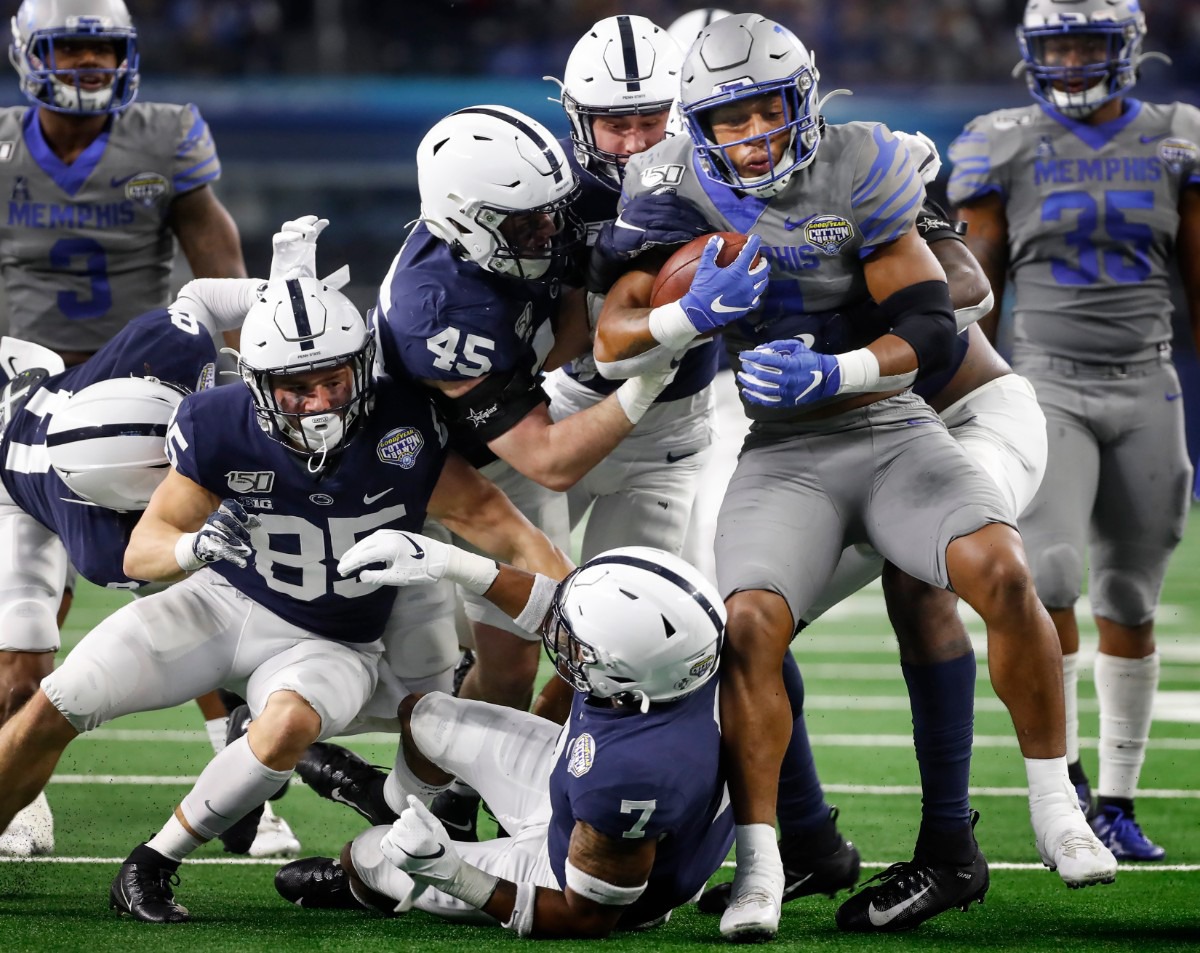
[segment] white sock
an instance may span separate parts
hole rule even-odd
[[[228,716],[222,716],[205,721],[205,727],[214,753],[219,753],[226,747],[226,738],[228,727]]]
[[[735,826],[735,858],[737,866],[737,878],[742,879],[745,874],[753,874],[755,879],[765,878],[776,887],[777,896],[782,894],[784,875],[774,824],[755,823]]]
[[[479,795],[470,785],[456,778],[451,783],[449,787],[450,791],[461,796],[478,799]]]
[[[1152,718],[1152,706],[1159,679],[1160,662],[1159,653],[1155,652],[1145,658],[1129,659],[1098,653],[1095,662],[1094,677],[1100,712],[1099,773],[1096,791],[1102,797],[1134,798],[1144,760]]]
[[[1066,757],[1045,759],[1024,759],[1027,777],[1029,806],[1035,829],[1039,829],[1038,821],[1044,815],[1053,815],[1072,810],[1082,815],[1074,788],[1069,778]]]
[[[191,835],[172,812],[171,817],[159,832],[147,842],[147,846],[173,861],[180,862],[206,842]]]
[[[412,772],[405,759],[403,745],[399,745],[392,772],[386,778],[383,791],[385,802],[398,814],[408,807],[407,794],[414,794],[428,807],[436,795],[447,788],[447,785],[434,785],[420,779]]]
[[[1079,656],[1077,652],[1062,655],[1062,662],[1066,735],[1066,760],[1068,764],[1074,764],[1080,760],[1078,706],[1078,670]]]
[[[218,836],[251,810],[266,801],[292,774],[292,770],[278,771],[269,768],[256,757],[250,747],[247,736],[242,736],[219,753],[211,760],[181,804],[183,814],[191,828],[207,839]]]

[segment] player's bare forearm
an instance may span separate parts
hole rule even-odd
[[[561,492],[568,490],[605,457],[634,428],[614,393],[594,405],[556,422],[552,422],[545,404],[535,408],[507,432],[489,442],[490,449],[524,475],[547,488]]]
[[[979,262],[964,243],[952,238],[931,242],[929,247],[945,272],[949,287],[951,300],[956,310],[977,304],[985,299],[990,287],[988,278]]]
[[[594,350],[597,361],[611,362],[630,358],[659,346],[649,330],[650,296],[655,274],[646,270],[636,269],[622,276],[610,289],[597,323]]]
[[[591,334],[587,311],[587,293],[582,289],[569,288],[564,290],[562,303],[555,329],[555,341],[543,365],[544,370],[553,370],[587,353],[591,348]]]
[[[1185,189],[1181,196],[1180,207],[1180,224],[1177,236],[1177,258],[1190,316],[1190,325],[1197,352],[1200,353],[1200,187],[1193,186]]]
[[[184,575],[175,556],[175,546],[182,534],[198,530],[221,503],[220,499],[171,468],[167,477],[156,490],[131,535],[123,560],[123,570],[130,578],[156,582],[174,581]]]
[[[995,302],[993,309],[979,323],[989,341],[995,343],[997,325],[1004,293],[1009,261],[1007,217],[1003,201],[999,196],[990,195],[958,208],[958,218],[968,224],[966,239],[968,249],[979,263],[993,291]]]
[[[171,207],[169,223],[189,264],[194,277],[231,278],[243,278],[247,276],[238,230],[232,217],[208,186],[202,186],[175,199]]]
[[[561,891],[543,887],[537,889],[531,937],[537,939],[602,939],[610,935],[619,920],[623,907],[604,907],[584,901],[587,906],[594,909],[580,909],[568,902],[566,895]],[[501,879],[492,896],[482,910],[502,923],[506,923],[512,915],[516,894],[516,884]]]

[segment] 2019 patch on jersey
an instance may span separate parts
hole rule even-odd
[[[568,763],[568,772],[576,777],[580,777],[590,771],[594,761],[595,751],[595,743],[593,737],[587,733],[583,733],[572,742]]]
[[[381,462],[396,465],[410,470],[415,464],[418,455],[424,444],[424,438],[418,429],[410,427],[392,429],[381,439],[377,447],[377,455]]]

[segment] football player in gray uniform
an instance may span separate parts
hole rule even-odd
[[[732,940],[767,939],[777,933],[784,879],[774,826],[779,770],[792,722],[780,672],[797,624],[825,584],[847,543],[868,542],[899,570],[940,588],[950,587],[986,620],[992,685],[1010,709],[1025,760],[1033,825],[1039,856],[1073,887],[1113,880],[1116,865],[1080,812],[1066,769],[1059,651],[1051,623],[1034,592],[1019,535],[1001,494],[908,384],[949,364],[957,332],[944,272],[913,227],[925,190],[906,148],[880,123],[825,124],[820,115],[816,69],[805,46],[782,26],[753,13],[717,20],[702,33],[685,59],[679,104],[689,137],[674,137],[630,161],[625,180],[625,205],[665,185],[700,208],[716,229],[749,233],[748,251],[760,249],[773,266],[769,285],[745,252],[730,267],[716,267],[717,238],[701,259],[689,291],[679,302],[648,308],[655,273],[637,264],[611,288],[597,328],[596,356],[606,362],[664,360],[710,330],[723,330],[752,428],[721,508],[716,549],[718,581],[729,612],[728,642],[722,665],[722,723],[737,822],[737,874],[720,930]],[[908,904],[927,888],[913,881]]]
[[[1025,77],[1035,103],[973,119],[949,151],[954,167],[948,194],[969,226],[968,243],[983,265],[999,302],[1008,277],[1015,287],[1013,367],[1032,381],[1048,421],[1049,457],[1046,477],[1020,524],[1038,593],[1054,622],[1062,645],[1067,719],[1067,758],[1082,807],[1092,807],[1089,783],[1080,763],[1077,707],[1079,636],[1075,610],[1088,560],[1091,607],[1100,638],[1093,672],[1100,709],[1098,803],[1093,809],[1092,826],[1120,860],[1159,861],[1166,851],[1146,837],[1134,817],[1134,799],[1147,745],[1159,668],[1153,622],[1168,560],[1184,531],[1192,469],[1186,452],[1180,382],[1171,360],[1170,258],[1175,252],[1189,302],[1193,333],[1200,341],[1200,112],[1193,105],[1145,103],[1128,96],[1142,62],[1145,19],[1136,0],[1030,0],[1018,34]],[[993,333],[998,310],[986,322]]]
[[[246,277],[236,225],[208,186],[220,175],[220,163],[206,124],[195,107],[135,102],[139,86],[137,33],[123,0],[25,0],[11,21],[10,57],[31,107],[0,108],[0,192],[8,201],[8,216],[0,226],[0,273],[8,301],[8,334],[52,349],[69,366],[83,362],[130,320],[169,302],[169,281],[177,238],[196,277]],[[35,671],[13,653],[0,652],[0,685],[35,684],[46,671]],[[40,796],[32,815],[21,821],[37,832],[41,852],[52,850],[51,815]],[[200,702],[214,745],[224,741],[224,708],[215,695]],[[70,606],[74,574],[70,572],[59,614],[60,624]],[[229,332],[226,343],[237,345],[237,332]],[[8,850],[0,837],[0,854]]]

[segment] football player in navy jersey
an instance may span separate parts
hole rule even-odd
[[[628,380],[596,405],[555,422],[541,384],[542,372],[586,352],[591,341],[583,291],[562,285],[561,275],[575,231],[571,211],[579,186],[562,147],[540,123],[508,107],[484,105],[459,110],[438,122],[421,141],[417,155],[422,218],[409,235],[382,283],[374,316],[383,368],[389,376],[425,385],[448,422],[451,445],[499,485],[520,510],[564,548],[568,535],[566,505],[560,494],[596,465],[633,429],[674,374],[672,369]],[[479,660],[460,689],[463,695],[527,709],[539,659],[537,642],[476,594],[462,593]]]
[[[630,161],[622,209],[637,202],[660,176],[678,177],[677,194],[699,206],[715,227],[745,231],[771,261],[773,273],[760,310],[747,263],[715,268],[718,241],[713,239],[682,301],[649,309],[653,272],[631,270],[610,291],[597,329],[596,356],[610,359],[646,355],[659,346],[673,351],[710,330],[723,329],[752,429],[722,503],[716,552],[719,585],[728,598],[729,638],[722,673],[723,735],[730,758],[730,787],[738,817],[738,869],[721,932],[734,941],[770,939],[777,931],[785,877],[774,829],[778,772],[792,724],[780,673],[787,646],[848,543],[867,541],[898,568],[941,589],[951,587],[983,617],[988,627],[992,683],[1013,714],[1031,791],[1029,805],[1040,857],[1072,886],[1112,881],[1117,864],[1086,826],[1066,773],[1059,653],[1050,621],[1034,595],[1015,522],[996,486],[967,456],[924,401],[907,391],[909,384],[948,365],[955,351],[956,325],[943,269],[913,228],[925,191],[905,148],[882,124],[826,124],[820,115],[819,77],[808,50],[785,28],[756,14],[742,14],[715,21],[703,31],[685,59],[679,105],[689,136],[671,138]]]
[[[215,388],[183,399],[166,433],[169,470],[131,536],[122,570],[132,578],[179,583],[118,610],[83,640],[0,734],[0,826],[43,787],[64,747],[80,733],[127,712],[168,707],[224,684],[244,693],[255,717],[246,735],[219,751],[161,832],[131,853],[112,886],[111,906],[147,922],[180,922],[189,916],[175,900],[169,884],[181,859],[235,822],[287,780],[300,753],[314,740],[343,730],[357,715],[379,682],[383,632],[396,591],[336,575],[336,559],[375,528],[420,528],[428,510],[477,545],[532,566],[556,565],[560,553],[469,465],[444,449],[444,431],[426,394],[406,382],[386,381],[376,388],[371,373],[374,342],[360,314],[344,295],[314,278],[303,277],[258,284],[244,324],[239,368],[246,387]],[[470,555],[455,564],[461,584],[484,592],[496,573],[495,564]]]
[[[721,767],[715,674],[723,635],[724,612],[715,589],[698,571],[671,553],[646,547],[623,547],[592,558],[556,587],[550,580],[503,566],[487,597],[529,630],[538,630],[559,674],[574,690],[570,717],[564,728],[537,716],[435,693],[407,698],[402,705],[403,745],[383,790],[399,817],[392,825],[375,826],[344,847],[339,861],[313,857],[283,867],[275,878],[282,896],[303,906],[374,907],[390,914],[414,907],[449,919],[504,926],[521,936],[595,938],[664,921],[673,909],[691,900],[727,855],[734,831]],[[437,561],[458,559],[453,548],[407,533],[381,533],[345,554],[339,568],[346,573],[383,562],[384,569],[362,569],[361,577],[403,586],[436,578],[412,553],[420,547]],[[484,844],[455,844],[423,804],[453,777],[465,778],[480,791],[512,836]]]

